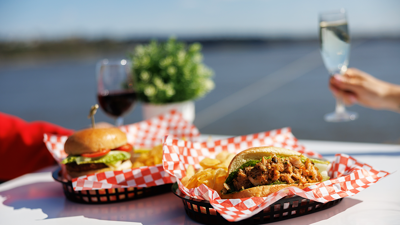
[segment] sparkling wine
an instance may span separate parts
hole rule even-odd
[[[136,93],[134,92],[111,92],[113,93],[102,94],[98,94],[98,101],[102,109],[109,115],[115,117],[119,117],[124,115],[130,111],[131,111],[135,104],[137,97]]]
[[[348,60],[350,48],[350,39],[348,29],[348,23],[344,20],[340,21],[341,20],[329,22],[323,21],[320,22],[320,47],[323,60],[328,72],[332,75],[336,73],[343,73],[347,68],[348,64]]]

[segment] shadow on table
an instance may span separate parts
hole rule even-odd
[[[347,197],[342,200],[339,204],[331,208],[307,215],[298,217],[291,219],[275,223],[274,224],[278,225],[283,224],[287,224],[287,222],[295,220],[296,224],[297,225],[306,225],[315,223],[321,221],[326,220],[338,214],[343,212],[352,207],[362,202],[360,200]]]
[[[47,219],[67,217],[82,216],[89,218],[104,220],[115,221],[140,222],[144,224],[183,224],[185,217],[185,212],[181,200],[171,193],[164,194],[135,200],[118,203],[102,204],[83,204],[72,202],[66,199],[63,192],[62,187],[59,183],[51,182],[41,182],[22,186],[16,188],[1,192],[0,195],[7,198],[2,204],[18,209],[24,208],[33,209],[41,209],[44,213],[48,215]]]
[[[362,202],[362,201],[356,199],[348,198],[344,198],[339,204],[331,208],[307,215],[302,216],[277,222],[273,222],[274,225],[284,225],[290,224],[303,225],[307,225],[315,223],[321,221],[326,220],[340,213],[345,211],[350,208]],[[187,225],[195,225],[199,224],[191,219],[190,217],[186,215],[185,218],[184,224]]]
[[[102,204],[83,204],[71,202],[65,198],[61,185],[55,182],[41,182],[22,186],[16,188],[1,192],[0,195],[7,198],[2,204],[18,209],[24,208],[33,209],[41,209],[44,213],[48,215],[47,219],[66,217],[82,216],[89,218],[104,220],[115,221],[140,222],[144,224],[185,224],[192,225],[197,223],[189,218],[186,214],[181,200],[171,193],[164,194],[146,198],[118,203]],[[328,219],[360,203],[360,200],[349,198],[345,198],[342,202],[332,208],[308,215],[295,218],[296,224],[301,225],[309,224]],[[284,224],[294,219],[273,223],[277,225]]]

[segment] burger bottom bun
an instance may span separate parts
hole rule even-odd
[[[269,185],[259,186],[246,189],[239,192],[230,194],[222,195],[221,196],[222,199],[228,199],[232,198],[236,199],[238,198],[259,197],[265,197],[271,194],[288,187],[297,187],[301,189],[303,189],[307,187],[316,184],[314,183],[308,183],[304,184],[289,184]]]
[[[88,175],[96,173],[106,172],[107,171],[117,171],[126,169],[130,169],[132,168],[132,164],[130,160],[127,160],[124,162],[116,168],[113,168],[109,167],[96,170],[92,170],[86,171],[77,172],[69,171],[67,169],[67,174],[72,178],[80,177],[81,176]]]

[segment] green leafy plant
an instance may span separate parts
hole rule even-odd
[[[174,37],[163,43],[160,43],[154,40],[146,45],[138,45],[130,56],[132,63],[132,70],[135,78],[138,97],[141,101],[149,103],[158,104],[180,102],[197,99],[203,96],[214,88],[214,83],[212,79],[213,71],[203,64],[201,50],[202,46],[198,43],[194,43],[189,46],[182,42],[177,41]]]

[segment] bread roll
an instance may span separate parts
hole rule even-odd
[[[69,137],[65,143],[64,148],[65,152],[69,155],[80,155],[86,153],[94,153],[108,149],[113,149],[121,146],[127,143],[127,138],[125,133],[118,128],[90,128],[78,131]]]
[[[240,168],[242,165],[251,160],[259,160],[265,157],[276,155],[282,157],[287,157],[296,156],[300,158],[304,157],[301,153],[292,150],[276,147],[256,147],[250,148],[239,153],[234,157],[230,164],[228,169],[228,173],[230,174]],[[273,193],[288,187],[297,187],[303,189],[319,182],[313,183],[307,183],[275,184],[269,184],[252,187],[236,192],[228,194],[221,194],[221,198],[227,199],[228,198],[236,198],[259,197],[265,197]]]

